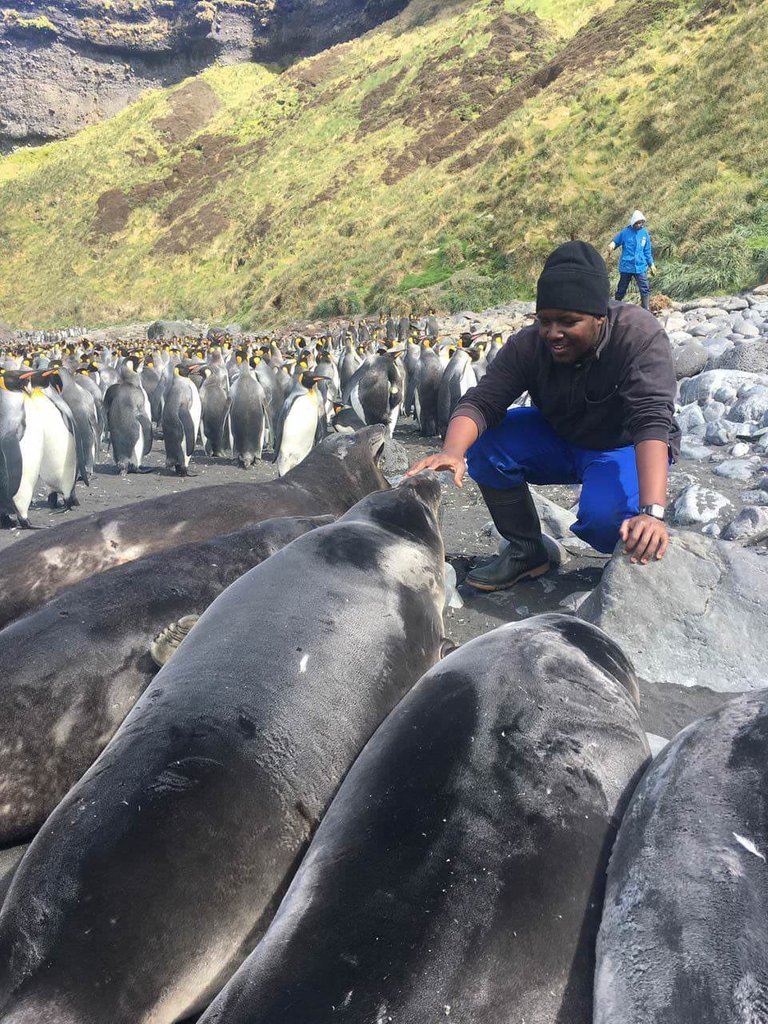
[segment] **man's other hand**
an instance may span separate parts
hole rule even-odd
[[[660,560],[666,552],[669,544],[669,533],[664,522],[651,516],[640,514],[624,521],[620,528],[620,536],[624,543],[624,553],[631,555],[630,562],[635,563],[647,564],[650,559]]]

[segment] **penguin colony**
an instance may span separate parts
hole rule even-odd
[[[140,472],[156,431],[162,434],[168,470],[184,477],[197,448],[248,468],[271,448],[280,478],[266,483],[210,486],[85,517],[29,536],[0,554],[0,687],[0,1024],[344,1024],[519,1024],[764,1024],[768,1019],[767,691],[740,697],[680,733],[652,762],[638,711],[639,683],[625,654],[599,628],[568,615],[544,615],[500,627],[450,653],[442,635],[445,555],[438,522],[440,483],[428,472],[389,487],[378,464],[399,415],[415,415],[424,435],[443,433],[453,408],[494,356],[501,338],[440,339],[430,318],[422,328],[383,319],[318,338],[232,340],[222,335],[140,351],[72,346],[3,354],[0,370],[0,499],[4,523],[29,527],[28,509],[39,480],[54,503],[70,508],[106,442],[121,473]]]
[[[141,472],[156,439],[162,438],[168,471],[188,477],[195,450],[216,458],[231,458],[245,470],[270,451],[280,477],[299,464],[328,432],[351,433],[365,425],[382,424],[393,434],[399,415],[415,416],[423,437],[445,433],[450,415],[463,393],[481,377],[503,342],[500,335],[439,337],[435,315],[420,320],[381,318],[375,325],[363,320],[314,337],[235,339],[213,328],[205,339],[178,338],[165,345],[140,349],[91,347],[87,339],[35,349],[28,345],[0,352],[0,524],[30,529],[29,508],[39,483],[46,487],[51,508],[62,502],[64,510],[80,504],[74,488],[78,480],[87,486],[103,446],[108,446],[120,475]]]

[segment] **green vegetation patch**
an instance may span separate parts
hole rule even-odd
[[[637,205],[646,212],[658,257],[658,288],[675,297],[748,287],[768,274],[768,86],[761,55],[768,51],[768,23],[756,5],[716,6],[705,0],[598,0],[570,5],[553,0],[414,0],[401,15],[362,37],[280,71],[251,64],[215,68],[173,89],[149,93],[121,114],[68,140],[0,159],[0,237],[5,265],[0,280],[0,319],[24,327],[191,316],[263,326],[306,315],[348,315],[379,308],[405,309],[433,304],[445,309],[481,308],[531,295],[543,258],[560,241],[581,236],[603,249]]]

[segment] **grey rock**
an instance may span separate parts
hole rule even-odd
[[[758,385],[768,386],[768,374],[761,374],[729,369],[718,368],[713,370],[708,370],[681,383],[681,403],[686,404],[696,401],[702,403],[711,398],[728,402],[729,398],[724,398],[720,389],[725,388],[732,399],[736,397],[740,388],[745,385],[751,386]]]
[[[622,648],[631,659],[639,675],[650,680],[686,686],[702,685],[723,692],[757,689],[768,685],[768,644],[759,642],[768,629],[768,559],[749,549],[689,532],[675,533],[664,559],[644,566],[634,565],[617,551],[605,569],[600,584],[579,609],[579,616],[602,627]]]
[[[768,489],[754,489],[742,492],[741,496],[741,500],[747,505],[763,507],[768,507]]]
[[[705,321],[691,327],[689,333],[695,338],[703,338],[715,335],[720,333],[721,327],[717,321]]]
[[[760,422],[768,412],[768,387],[758,385],[750,389],[733,405],[728,414],[728,419],[734,422]]]
[[[764,374],[768,371],[768,341],[761,340],[736,346],[720,355],[716,362],[716,369],[735,370]]]
[[[693,461],[706,461],[711,459],[712,455],[712,451],[701,443],[700,438],[696,436],[686,435],[681,440],[681,451],[680,455],[682,459]]]
[[[715,400],[710,400],[700,406],[705,424],[715,422],[723,418],[727,411],[726,406],[723,402]]]
[[[722,530],[720,526],[715,522],[711,522],[702,527],[702,534],[715,539],[720,537]]]
[[[723,418],[707,424],[705,439],[706,443],[713,445],[723,446],[735,442],[738,437],[738,430],[737,425],[729,422]]]
[[[705,368],[709,357],[707,349],[698,342],[693,341],[675,348],[673,354],[676,376],[678,380],[698,374]]]
[[[748,444],[744,442],[739,442],[732,447],[730,455],[734,458],[743,458],[749,456],[750,452],[750,448]]]
[[[673,509],[673,522],[679,525],[694,525],[707,523],[716,519],[727,508],[732,507],[728,498],[716,491],[698,484],[694,484],[686,488],[675,501]]]
[[[572,537],[571,528],[576,520],[575,516],[567,510],[558,505],[534,489],[531,490],[532,495],[542,526],[543,531],[558,540],[562,540],[567,537]]]
[[[655,758],[668,744],[670,740],[652,733],[647,732],[646,736],[651,752],[652,757]]]
[[[445,594],[444,608],[451,608],[455,609],[462,608],[464,604],[463,600],[457,589],[457,576],[455,568],[448,562],[446,562],[444,574]]]
[[[706,428],[706,420],[699,404],[694,402],[683,407],[677,412],[675,417],[682,433],[685,435],[690,435],[703,436]]]
[[[579,608],[591,594],[591,591],[578,591],[569,595],[558,602],[558,606],[571,611],[576,612]]]
[[[746,459],[728,459],[719,464],[714,470],[714,474],[721,477],[742,482],[747,482],[752,478],[757,470],[757,462]]]
[[[727,526],[722,535],[725,540],[732,541],[737,541],[741,543],[754,544],[768,537],[768,508],[753,506],[748,506],[743,509],[731,523]],[[765,684],[768,685],[768,678]]]
[[[190,321],[173,321],[159,320],[150,324],[147,328],[147,339],[151,341],[166,340],[170,340],[175,337],[181,338],[191,336],[195,336],[200,333],[199,326]]]
[[[729,312],[744,310],[749,308],[749,304],[746,298],[740,297],[731,297],[722,302],[722,307]]]

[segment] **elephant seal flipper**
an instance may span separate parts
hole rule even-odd
[[[155,665],[160,668],[164,666],[173,655],[201,616],[195,613],[181,617],[178,621],[170,623],[168,627],[162,630],[153,641],[150,647],[150,654]]]

